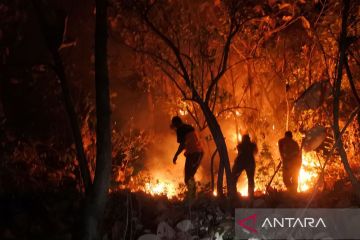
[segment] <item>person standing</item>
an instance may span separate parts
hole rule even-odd
[[[250,136],[247,134],[242,136],[242,141],[237,145],[238,155],[235,160],[232,170],[235,188],[236,188],[236,184],[241,173],[245,170],[248,180],[248,195],[251,203],[253,201],[255,184],[254,180],[255,172],[255,156],[254,156],[257,152],[257,145],[250,140]]]
[[[190,124],[185,124],[179,116],[174,116],[171,121],[171,128],[176,131],[177,139],[179,146],[173,158],[173,163],[176,164],[177,159],[181,152],[185,150],[184,154],[186,158],[185,163],[185,172],[184,181],[187,187],[188,191],[188,198],[194,198],[196,193],[196,186],[194,178],[196,172],[200,164],[203,157],[203,149],[194,128]]]
[[[302,162],[301,154],[301,150],[297,142],[293,140],[292,131],[287,131],[284,138],[280,139],[278,143],[280,155],[283,163],[283,180],[286,187],[288,191],[292,193],[296,193],[298,186],[298,179]]]

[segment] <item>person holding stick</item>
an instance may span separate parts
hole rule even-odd
[[[302,163],[301,150],[297,142],[293,140],[292,131],[285,131],[285,137],[279,140],[278,145],[283,167],[283,180],[286,187],[288,191],[292,193],[296,193],[298,188],[298,181],[300,170]]]

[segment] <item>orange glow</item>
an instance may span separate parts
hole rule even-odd
[[[241,133],[236,133],[238,134],[234,133],[232,137],[232,141],[236,144],[238,143],[236,142],[241,142],[242,141],[242,137]]]
[[[184,193],[185,189],[182,181],[183,177],[183,169],[185,160],[182,155],[178,160],[178,164],[174,165],[169,161],[169,165],[164,165],[164,167],[160,169],[156,166],[152,167],[145,171],[145,175],[142,173],[131,179],[130,183],[122,187],[129,189],[133,192],[141,191],[153,196],[165,196],[170,199],[175,198],[181,199],[181,195]],[[309,152],[307,153],[303,152],[302,157],[302,165],[299,176],[299,181],[298,192],[302,192],[307,191],[312,188],[317,180],[318,174],[318,170],[320,166],[315,152]],[[243,196],[248,196],[248,185],[246,176],[241,176],[237,184],[237,191]],[[265,193],[265,185],[267,181],[266,179],[255,179],[255,183],[256,191]],[[196,179],[202,183],[209,181],[208,176],[205,172],[199,170],[196,174]],[[242,140],[242,134],[231,133],[231,143],[229,145],[235,146],[237,142]],[[215,189],[211,194],[214,196],[218,196],[217,192]],[[280,172],[277,176],[282,183],[282,177]],[[285,186],[279,186],[280,190],[285,190]],[[156,158],[153,161],[157,163],[161,160]],[[119,176],[124,175],[119,172]],[[256,176],[259,178],[263,176]],[[265,178],[269,176],[264,176]]]
[[[188,114],[189,113],[185,110],[179,110],[179,114],[180,116],[184,116]]]
[[[308,190],[312,187],[313,187],[316,181],[318,176],[317,169],[319,169],[319,163],[315,152],[309,152],[307,153],[303,152],[302,157],[302,166],[300,170],[298,192],[303,192]]]
[[[241,196],[248,196],[248,189],[247,180],[244,181],[246,182],[242,182],[238,181],[237,186],[237,192],[241,194]]]
[[[177,195],[177,191],[175,186],[173,183],[169,182],[157,181],[159,182],[153,183],[146,183],[145,186],[144,192],[149,194],[153,196],[158,195],[165,195],[169,198],[172,198],[176,196]]]

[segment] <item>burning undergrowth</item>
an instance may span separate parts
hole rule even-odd
[[[128,189],[132,192],[143,192],[152,196],[165,196],[170,199],[184,199],[186,188],[183,181],[184,175],[184,167],[185,161],[184,156],[180,156],[176,165],[173,164],[171,160],[177,148],[176,138],[174,133],[160,134],[156,136],[149,133],[138,131],[133,131],[127,138],[123,137],[118,139],[121,144],[126,142],[127,146],[119,147],[121,154],[114,154],[114,179],[112,187],[112,191],[124,189]],[[285,189],[282,183],[282,167],[278,169],[279,165],[279,159],[275,161],[276,155],[274,149],[277,146],[270,147],[263,141],[256,159],[257,164],[256,179],[256,194],[263,195],[268,187],[279,190]],[[300,172],[298,192],[308,191],[315,185],[321,171],[323,160],[316,152],[303,152],[302,158],[303,162]],[[196,179],[198,187],[198,191],[207,192],[216,195],[217,191],[210,186],[210,162],[209,151],[205,152],[205,156],[199,169],[196,175]],[[230,159],[234,159],[236,155],[236,145],[241,138],[241,133],[235,134],[230,127],[225,133],[229,136],[227,141],[229,150]],[[247,178],[243,173],[237,184],[237,190],[243,196],[247,196]],[[216,159],[214,169],[218,168],[218,159]],[[203,144],[209,147],[211,144]],[[215,182],[217,173],[215,170]],[[203,136],[201,140],[206,141]]]

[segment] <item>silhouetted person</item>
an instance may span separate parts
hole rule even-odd
[[[283,164],[283,180],[286,187],[290,192],[295,193],[297,192],[298,184],[298,179],[301,166],[302,162],[301,155],[301,150],[297,142],[293,140],[291,131],[287,131],[284,138],[280,139],[278,144],[281,157]]]
[[[254,182],[255,168],[255,158],[254,156],[257,152],[257,146],[255,143],[251,142],[250,138],[248,134],[247,134],[243,136],[242,141],[238,144],[237,148],[238,152],[238,155],[235,160],[232,171],[232,172],[234,180],[235,189],[239,177],[243,171],[244,170],[245,170],[248,180],[248,195],[251,202],[253,201],[255,184]]]
[[[177,141],[179,145],[178,149],[173,158],[173,163],[176,164],[177,156],[184,150],[186,150],[184,154],[186,158],[185,167],[185,174],[184,181],[188,189],[188,198],[194,198],[196,193],[196,187],[195,183],[194,176],[200,164],[201,160],[203,156],[203,150],[197,135],[196,134],[194,128],[190,125],[183,123],[180,117],[176,116],[172,118],[171,127],[176,131],[177,137]]]

